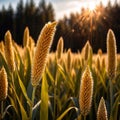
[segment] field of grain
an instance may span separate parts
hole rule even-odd
[[[56,28],[56,22],[48,23],[43,27],[36,45],[34,41],[30,35],[28,27],[25,29],[23,37],[23,46],[20,46],[12,40],[12,34],[8,31],[5,33],[4,41],[0,42],[0,105],[1,103],[0,119],[15,120],[97,120],[120,120],[120,57],[117,53],[117,49],[115,36],[112,30],[109,30],[106,36],[107,49],[107,53],[103,54],[101,49],[99,49],[97,54],[93,54],[91,45],[90,45],[89,41],[86,43],[81,52],[76,53],[72,53],[70,48],[63,52],[64,45],[64,41],[62,37],[60,38],[58,43],[56,52],[49,53],[50,47],[52,43]]]

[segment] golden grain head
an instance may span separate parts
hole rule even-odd
[[[100,57],[102,56],[102,49],[98,49],[98,52],[97,52]]]
[[[84,116],[88,115],[88,114],[90,111],[92,102],[93,90],[93,79],[90,71],[89,66],[87,66],[82,76],[81,80],[80,89],[79,102],[81,114]]]
[[[14,55],[14,53],[12,41],[12,37],[10,31],[7,31],[5,34],[5,48],[4,46],[5,52],[5,57],[9,68],[12,73],[15,69]]]
[[[100,71],[101,67],[100,62],[100,57],[101,56],[97,55],[96,62],[96,70],[99,71]]]
[[[32,75],[31,81],[33,86],[37,86],[38,85],[40,80],[42,76],[42,74],[45,68],[47,58],[49,51],[50,48],[52,43],[56,28],[57,23],[55,22],[50,22],[48,23],[44,26],[38,39],[36,48],[35,53],[33,60]]]
[[[103,96],[100,101],[97,113],[97,120],[108,120],[106,107],[105,102]]]
[[[0,49],[3,54],[4,54],[4,44],[2,40],[0,43]]]
[[[27,26],[24,31],[23,41],[23,45],[24,47],[28,46],[29,42],[29,28]]]
[[[72,55],[71,50],[70,47],[67,52],[67,60],[66,67],[69,73],[71,70],[72,64],[72,60],[71,53]]]
[[[88,60],[89,54],[89,50],[90,44],[88,40],[84,47],[84,59],[85,61]]]
[[[117,58],[116,53],[117,55],[116,41],[115,36],[112,30],[111,29],[108,31],[107,38],[107,63],[108,61],[107,66],[107,70],[109,78],[113,79],[114,78],[116,74],[117,63],[117,59],[116,56]]]
[[[7,78],[7,74],[3,66],[2,69],[0,71],[0,101],[2,101],[6,99],[8,90],[8,83]]]
[[[60,38],[57,45],[57,58],[60,59],[63,52],[63,44],[64,46],[63,42],[63,38],[61,36]]]
[[[105,58],[103,56],[101,63],[101,65],[102,69],[106,68]]]
[[[32,37],[30,35],[29,40],[29,44],[30,50],[34,49],[35,45],[35,43]]]

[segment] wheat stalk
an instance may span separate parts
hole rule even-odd
[[[0,43],[0,49],[3,54],[4,54],[4,44],[2,40]]]
[[[72,67],[72,60],[71,53],[71,49],[69,48],[67,52],[67,60],[66,67],[68,72],[70,72]]]
[[[38,85],[40,80],[42,76],[42,74],[45,68],[47,58],[50,47],[52,43],[55,32],[55,28],[57,23],[55,22],[50,23],[50,22],[46,24],[42,30],[37,42],[37,44],[34,57],[33,60],[32,74],[32,78],[31,81],[33,86],[37,86]]]
[[[112,109],[113,101],[113,85],[112,81],[116,75],[117,63],[117,52],[116,41],[115,36],[112,30],[110,28],[107,35],[107,63],[108,61],[107,67],[107,71],[109,79],[110,79],[109,82],[110,90],[109,88],[110,92],[109,90],[110,94],[110,109]]]
[[[60,59],[63,52],[63,44],[64,46],[63,42],[63,38],[61,36],[60,38],[57,45],[57,58]]]
[[[117,60],[116,55],[117,51],[116,44],[116,40],[113,32],[111,29],[108,31],[107,38],[107,62],[108,62],[107,66],[108,64],[107,69],[108,75],[110,79],[113,79],[114,78],[116,74]]]
[[[14,53],[12,41],[12,37],[10,31],[7,31],[5,35],[5,48],[4,46],[5,50],[5,57],[10,70],[11,70],[12,73],[15,69],[15,64],[14,60],[15,62],[14,57]]]
[[[84,47],[84,60],[87,61],[89,56],[89,50],[90,44],[88,40]]]
[[[23,45],[24,47],[28,46],[29,42],[29,28],[27,26],[24,31],[23,41]]]
[[[89,115],[87,114],[90,112],[92,100],[93,90],[93,80],[89,67],[87,66],[82,76],[81,81],[80,90],[79,101],[81,113],[83,116]]]
[[[106,107],[105,102],[103,96],[100,101],[97,113],[97,120],[108,120]]]
[[[8,83],[7,78],[7,74],[3,66],[0,71],[0,101],[2,101],[6,99],[8,90]]]

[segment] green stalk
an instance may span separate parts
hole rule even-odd
[[[86,116],[84,116],[84,120],[86,120]]]
[[[53,120],[56,120],[56,95],[57,83],[57,76],[58,72],[57,61],[56,62],[56,72],[54,84],[54,107]]]
[[[56,119],[56,93],[57,81],[57,74],[56,72],[56,77],[54,83],[54,120]]]
[[[109,81],[110,87],[110,111],[112,108],[113,100],[112,96],[113,98],[113,86],[111,78]]]
[[[1,119],[3,119],[3,101],[1,101]]]
[[[36,88],[37,87],[33,87],[32,96],[32,105],[30,109],[30,119],[32,119],[32,109],[34,105],[35,94]]]

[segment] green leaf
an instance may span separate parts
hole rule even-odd
[[[118,111],[120,98],[120,94],[119,94],[114,103],[111,111],[110,120],[117,120],[117,114],[119,114]]]
[[[4,66],[4,67],[6,71],[8,76],[10,76],[10,72],[6,61],[4,56],[2,52],[0,50],[0,67]]]
[[[21,79],[20,80],[20,75],[19,77],[18,72],[17,74],[19,83],[21,89],[23,94],[26,99],[28,104],[30,105],[28,106],[32,106],[32,103],[27,94],[26,88],[25,87]]]
[[[18,116],[20,115],[18,112],[18,108],[17,110],[16,105],[12,97],[8,95],[8,97],[10,100],[11,104],[13,107],[15,111]]]
[[[23,61],[20,55],[20,53],[16,45],[14,44],[13,43],[15,50],[15,54],[18,58],[20,62],[20,69],[19,67],[20,71],[19,69],[20,78],[23,80],[24,80],[24,66]]]
[[[31,63],[32,65],[31,58],[30,51],[27,46],[26,51],[26,66],[27,70],[26,68],[25,81],[25,86],[28,86],[29,82],[31,78]]]
[[[48,86],[46,76],[44,72],[42,81],[41,94],[41,101],[40,114],[40,120],[48,120]]]
[[[20,100],[13,87],[11,86],[14,92],[16,98],[18,102],[20,108],[22,119],[23,120],[28,120],[27,114]]]
[[[57,119],[58,120],[62,120],[65,115],[71,110],[74,109],[77,111],[78,111],[78,108],[74,107],[70,107],[62,113]]]
[[[54,83],[54,79],[50,72],[48,68],[46,66],[46,72],[48,75],[52,83]]]

